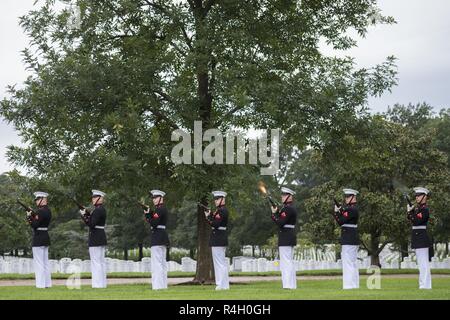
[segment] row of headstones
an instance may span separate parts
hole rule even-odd
[[[151,258],[144,258],[139,262],[120,260],[116,259],[106,258],[107,272],[151,272]],[[91,272],[90,260],[83,260],[77,259],[63,258],[60,260],[49,260],[50,268],[52,273],[68,273]],[[32,258],[17,258],[15,259],[0,259],[0,273],[10,273],[27,274],[35,272]],[[189,270],[183,270],[183,266],[173,260],[166,263],[168,272],[179,271],[191,271],[191,264],[188,264]],[[195,271],[195,263],[193,271]]]
[[[434,258],[431,258],[430,268],[433,269],[450,269],[450,257],[441,260],[436,257],[432,257]],[[401,267],[402,269],[413,268],[417,268],[417,264],[416,257],[414,256],[409,256],[404,258],[404,259],[401,263]]]
[[[233,257],[231,263],[229,257],[227,260],[230,271],[257,272],[261,272],[280,271],[279,260],[268,260],[264,258],[255,259],[250,257],[242,257]],[[107,268],[107,272],[151,272],[151,258],[143,258],[141,262],[128,261],[116,259],[106,258]],[[57,273],[65,273],[90,272],[90,261],[77,259],[63,258],[60,260],[51,260],[49,261],[52,272]],[[25,274],[34,272],[33,260],[29,258],[10,258],[6,259],[0,259],[0,273],[14,273]],[[341,269],[342,265],[341,260],[335,261],[294,260],[296,271],[307,270],[318,270]],[[183,257],[180,265],[176,262],[172,261],[167,262],[167,267],[168,271],[195,272],[196,268],[196,261],[188,257]],[[436,258],[432,258],[431,268],[436,269],[450,269],[450,258],[447,258],[442,261]],[[412,256],[406,257],[400,265],[402,269],[418,267]],[[382,267],[388,269],[397,269],[399,265],[399,261],[395,259],[388,261],[381,261]],[[370,256],[362,259],[358,260],[359,268],[366,268],[370,267]]]
[[[231,268],[232,271],[253,272],[263,272],[278,271],[280,270],[279,261],[275,260],[271,261],[263,258],[255,259],[247,257],[234,257]],[[310,270],[319,270],[342,269],[342,263],[340,259],[336,262],[330,261],[296,260],[294,260],[294,264],[297,271]],[[443,259],[442,261],[437,258],[433,257],[430,266],[433,269],[450,269],[450,258]],[[417,264],[411,257],[407,257],[400,265],[401,269],[413,269],[417,268]],[[392,260],[390,261],[381,261],[381,267],[385,269],[398,269],[399,267],[399,260]],[[368,269],[371,265],[370,256],[362,259],[358,259],[358,267],[361,269]]]

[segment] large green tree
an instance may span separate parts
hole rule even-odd
[[[307,226],[311,231],[311,235],[315,241],[337,241],[338,229],[331,215],[333,206],[332,198],[342,199],[342,188],[347,187],[358,189],[361,193],[359,197],[360,214],[359,229],[362,236],[362,245],[371,256],[373,265],[379,265],[379,254],[388,243],[401,245],[408,242],[410,228],[406,219],[404,193],[411,195],[412,187],[419,185],[426,186],[433,190],[433,197],[430,203],[435,217],[439,218],[447,215],[440,199],[445,199],[448,189],[446,185],[450,175],[447,155],[439,150],[432,144],[437,135],[432,131],[418,132],[415,128],[386,120],[383,116],[377,115],[362,119],[341,139],[319,151],[315,151],[315,168],[326,180],[312,189],[311,196],[306,202],[306,208],[310,215]]]
[[[436,109],[426,103],[421,103],[417,104],[410,104],[406,105],[397,104],[387,110],[386,115],[389,120],[410,128],[414,130],[416,136],[427,135],[433,135],[432,146],[433,148],[442,152],[447,155],[447,167],[450,169],[450,109],[443,109],[437,114],[433,111]],[[432,212],[438,212],[438,218],[433,225],[432,231],[435,242],[443,242],[446,246],[446,256],[449,252],[450,226],[450,211],[446,203],[450,195],[450,186],[448,182],[444,181],[433,185],[432,202],[433,203]],[[403,242],[403,250],[407,244]]]
[[[15,201],[19,198],[24,202],[24,195],[28,192],[23,188],[24,182],[16,173],[0,175],[0,204],[2,208],[0,215],[0,255],[11,252],[16,253],[20,249],[24,250],[26,253],[31,251],[31,230],[26,221],[26,215],[24,211]]]
[[[140,195],[146,194],[150,186],[156,186],[182,198],[206,203],[208,193],[227,184],[227,179],[241,175],[247,166],[174,165],[170,159],[172,130],[179,128],[192,133],[195,120],[202,121],[203,129],[218,128],[224,133],[233,128],[281,128],[283,136],[283,148],[304,147],[309,144],[320,144],[330,138],[329,130],[341,131],[365,105],[369,96],[381,94],[396,82],[393,56],[372,69],[357,69],[351,57],[340,58],[323,54],[319,45],[324,43],[338,50],[346,50],[356,45],[356,39],[349,37],[351,30],[364,37],[371,25],[394,22],[392,18],[382,16],[374,0],[343,1],[215,0],[162,1],[158,0],[68,1],[80,9],[79,19],[73,18],[68,10],[57,11],[53,0],[40,1],[41,6],[21,18],[21,24],[31,41],[31,47],[24,50],[24,60],[32,73],[22,89],[10,88],[10,97],[2,102],[0,114],[13,124],[27,143],[25,148],[10,148],[9,157],[13,163],[29,168],[31,172],[44,178],[61,181],[61,185],[71,186],[80,193],[94,185],[108,192],[118,189]],[[196,281],[210,281],[213,277],[211,254],[206,242],[211,229],[205,224],[202,210],[198,208],[196,215],[198,250]]]

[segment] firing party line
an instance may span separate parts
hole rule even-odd
[[[292,290],[297,289],[297,281],[293,255],[297,240],[296,230],[298,215],[294,204],[295,192],[287,187],[281,187],[281,205],[271,197],[262,181],[257,187],[269,203],[271,211],[270,219],[278,226],[278,242],[282,288]],[[359,289],[359,273],[357,261],[357,255],[360,243],[358,231],[359,212],[357,203],[358,191],[346,187],[343,191],[343,204],[334,199],[334,210],[330,209],[331,216],[341,228],[340,242],[342,249],[341,255],[342,261],[343,289]],[[105,231],[107,218],[105,203],[106,194],[99,190],[92,190],[92,208],[87,208],[73,199],[79,209],[82,221],[89,229],[88,243],[92,276],[92,288],[107,288],[107,280],[105,254],[107,239]],[[150,194],[154,208],[142,203],[144,218],[151,227],[151,281],[153,290],[168,289],[166,253],[170,243],[167,228],[171,227],[167,225],[169,213],[164,203],[165,192],[151,189]],[[430,259],[433,254],[431,241],[427,233],[427,225],[431,220],[427,200],[431,192],[423,187],[414,187],[416,204],[413,204],[405,194],[407,202],[406,217],[411,223],[411,246],[416,252],[419,271],[419,289],[432,289]],[[227,192],[220,190],[212,191],[215,209],[211,209],[203,204],[197,203],[204,211],[204,223],[210,224],[211,230],[209,244],[212,254],[216,286],[215,290],[228,290],[230,286],[226,256],[226,249],[228,245],[228,229],[229,216],[226,204]],[[19,204],[26,210],[28,223],[33,230],[32,248],[37,288],[50,288],[52,285],[48,254],[50,239],[48,231],[52,216],[49,206],[49,194],[39,191],[34,193],[37,209],[32,209],[18,200]]]

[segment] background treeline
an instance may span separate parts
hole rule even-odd
[[[410,229],[405,217],[404,192],[413,198],[411,187],[418,185],[427,186],[432,192],[430,203],[433,220],[432,234],[435,242],[448,243],[450,239],[450,211],[447,200],[450,196],[450,110],[443,110],[437,115],[427,103],[407,106],[396,105],[383,114],[367,115],[356,119],[344,134],[318,147],[282,155],[282,181],[271,179],[266,180],[273,194],[278,194],[277,187],[279,183],[291,185],[297,191],[296,204],[300,213],[298,238],[301,244],[319,246],[331,243],[338,243],[339,231],[331,216],[333,196],[342,200],[341,187],[351,187],[360,190],[359,202],[361,210],[360,229],[362,236],[362,245],[372,257],[372,263],[378,263],[378,255],[387,243],[393,243],[403,255],[407,255]],[[31,190],[43,189],[49,192],[54,218],[50,230],[52,241],[50,253],[52,258],[87,258],[86,242],[87,232],[82,223],[75,205],[71,202],[70,197],[77,194],[80,201],[89,202],[89,187],[78,192],[69,192],[67,187],[54,180],[27,178],[14,171],[0,176],[1,189],[1,200],[0,252],[15,254],[20,250],[30,255],[30,229],[25,222],[23,213],[14,201],[19,198],[31,204]],[[229,256],[241,255],[242,245],[259,246],[271,254],[276,255],[276,229],[271,221],[267,203],[258,192],[256,186],[261,177],[258,171],[248,166],[242,166],[242,175],[230,181],[226,188],[229,193],[228,204],[231,214]],[[108,197],[108,227],[109,249],[116,252],[116,257],[128,259],[127,253],[129,249],[138,249],[138,259],[143,257],[143,248],[149,246],[149,228],[144,221],[137,200],[150,201],[145,192],[154,184],[150,182],[148,187],[142,187],[141,192],[110,191]],[[197,203],[170,190],[166,201],[171,213],[168,229],[173,247],[187,249],[191,258],[196,258],[197,242],[196,221]],[[67,179],[76,179],[80,176],[75,173]],[[175,253],[173,259],[178,260],[182,257]]]

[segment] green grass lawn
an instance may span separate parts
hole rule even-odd
[[[382,280],[380,290],[370,290],[366,288],[366,277],[361,277],[361,289],[355,290],[341,290],[342,280],[314,280],[298,281],[298,290],[282,290],[280,281],[260,282],[255,282],[247,284],[232,285],[230,291],[215,291],[213,286],[188,286],[184,285],[170,286],[168,290],[158,291],[151,291],[149,285],[140,284],[132,285],[112,285],[105,289],[92,289],[87,285],[78,290],[70,290],[63,286],[58,286],[48,289],[37,289],[33,287],[18,286],[14,287],[0,287],[0,300],[11,299],[34,300],[45,299],[49,300],[66,299],[74,299],[78,300],[87,299],[91,300],[100,299],[131,299],[194,300],[198,299],[205,300],[232,300],[265,299],[269,300],[284,299],[296,299],[300,300],[317,299],[346,299],[365,300],[388,299],[411,299],[415,300],[434,299],[450,299],[450,278],[433,279],[433,290],[418,290],[418,279],[407,279],[391,278]]]

